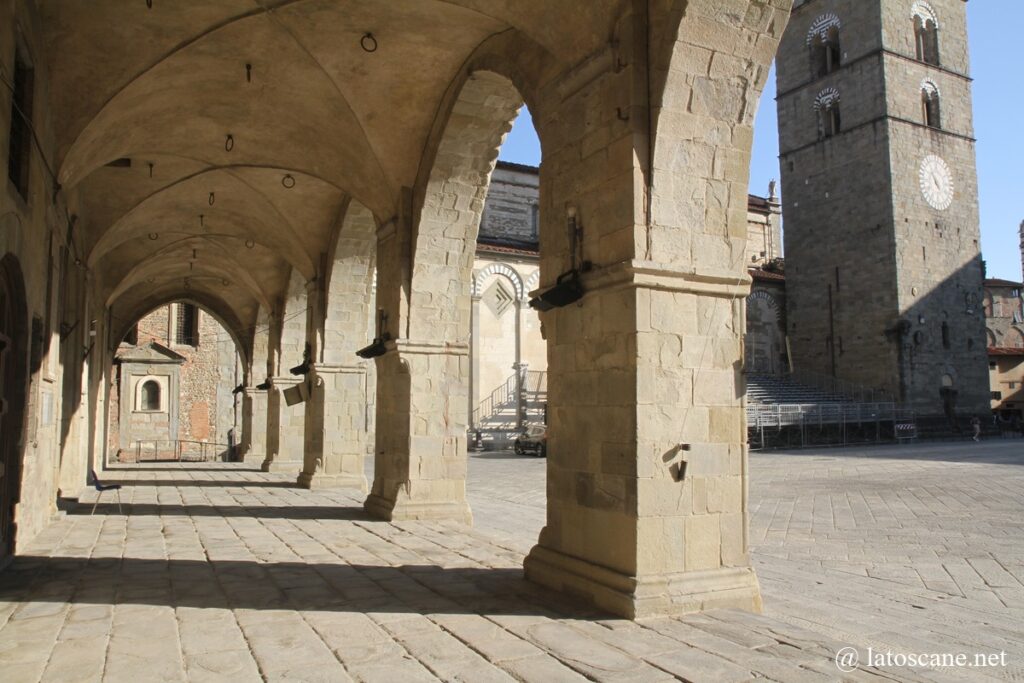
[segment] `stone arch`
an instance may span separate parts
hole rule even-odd
[[[540,278],[540,270],[537,269],[527,278],[524,287],[524,292],[528,294],[533,291],[539,286]]]
[[[39,368],[30,366],[29,350],[25,341],[30,338],[25,282],[19,261],[13,254],[7,253],[0,261],[0,435],[0,463],[4,468],[4,476],[0,480],[0,560],[14,554],[18,533],[18,525],[14,515],[15,507],[21,497],[25,426],[30,378]]]
[[[111,339],[121,340],[138,321],[153,311],[163,306],[178,302],[191,304],[201,309],[216,320],[219,325],[230,335],[247,376],[253,351],[251,335],[231,309],[219,300],[199,292],[190,292],[186,297],[169,293],[135,302],[124,310],[123,314],[113,316],[112,333]],[[114,308],[115,302],[111,304],[112,310],[120,310]]]
[[[369,209],[353,199],[344,208],[340,215],[327,266],[324,309],[324,341],[318,357],[326,362],[351,363],[355,361],[354,352],[366,344],[376,331],[369,329],[374,309],[374,260],[376,249],[376,221]]]
[[[806,39],[806,45],[811,46],[816,39],[827,43],[830,37],[830,31],[841,29],[841,22],[838,16],[832,12],[827,12],[817,17],[811,24],[808,31]]]
[[[410,303],[410,310],[418,313],[410,316],[408,334],[410,338],[466,340],[468,336],[468,315],[472,260],[475,253],[475,243],[491,174],[497,159],[498,151],[524,100],[510,79],[491,71],[476,71],[467,76],[452,106],[434,152],[429,156],[429,169],[414,200],[416,222],[413,228],[414,251]]]
[[[815,98],[813,105],[815,111],[819,111],[830,108],[835,104],[839,103],[840,99],[840,93],[835,87],[827,87],[820,91]]]
[[[250,376],[253,380],[260,380],[272,374],[270,341],[273,324],[272,313],[269,309],[261,306],[257,313],[255,326],[252,332],[252,358]]]
[[[936,12],[929,3],[923,0],[915,0],[911,8],[911,18],[919,21],[923,24],[932,23],[937,29],[939,26],[939,21]]]
[[[987,347],[991,348],[996,346],[997,344],[996,336],[993,330],[989,328],[986,328],[986,335]]]
[[[513,287],[518,300],[523,300],[525,296],[526,290],[522,277],[517,271],[507,264],[501,263],[492,263],[473,275],[472,288],[472,294],[475,298],[481,295],[481,285],[494,275],[499,275],[508,280]]]
[[[1024,348],[1024,329],[1014,327],[1007,333],[1007,343],[1006,345],[1012,348]]]
[[[298,270],[292,269],[282,316],[280,323],[280,336],[277,348],[278,358],[274,373],[278,376],[286,376],[290,368],[303,363],[307,340],[307,309],[308,303],[307,282]]]

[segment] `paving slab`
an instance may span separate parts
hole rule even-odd
[[[732,610],[633,622],[616,619],[524,581],[521,563],[545,522],[545,460],[472,454],[468,487],[475,528],[444,522],[383,523],[366,517],[356,490],[299,490],[289,478],[223,463],[114,468],[106,477],[122,484],[122,515],[114,502],[101,501],[94,516],[89,491],[80,505],[21,549],[21,554],[0,576],[0,665],[4,682],[100,680],[512,681],[970,681],[1024,680],[1024,441],[1000,441],[751,454],[750,461],[750,547],[766,604],[763,616]],[[908,666],[905,662],[871,665],[871,653],[1002,655],[1000,666]],[[836,667],[836,653],[851,646],[862,660],[848,673]]]

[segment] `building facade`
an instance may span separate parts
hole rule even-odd
[[[961,0],[807,0],[796,5],[777,57],[778,107],[786,254],[787,328],[795,362],[810,370],[889,392],[921,415],[964,416],[985,411],[988,405],[977,192],[966,25],[966,4]]]
[[[986,330],[990,373],[991,409],[1006,422],[1024,418],[1024,300],[1022,283],[998,279],[986,279],[983,304],[987,323]],[[1021,254],[1024,261],[1024,243]]]
[[[196,451],[196,445],[203,443],[216,447],[208,455],[224,456],[230,441],[237,443],[241,436],[241,400],[234,389],[242,383],[241,363],[235,340],[211,314],[200,307],[186,302],[176,302],[148,313],[132,326],[115,353],[114,382],[110,394],[109,457],[130,461],[139,457],[170,457],[181,443],[188,452]]]

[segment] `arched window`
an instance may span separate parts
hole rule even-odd
[[[949,326],[947,322],[943,322],[941,326],[941,331],[943,347],[947,349],[951,348],[950,331]]]
[[[161,391],[159,383],[154,380],[148,380],[142,385],[140,396],[140,404],[139,409],[143,411],[159,411],[161,408]]]
[[[938,32],[938,20],[934,11],[928,3],[919,0],[913,4],[912,15],[914,24],[915,46],[917,59],[928,64],[939,65]]]
[[[921,88],[922,108],[923,120],[926,125],[933,128],[941,128],[940,92],[938,88],[934,82],[926,80],[922,83]]]
[[[840,34],[841,23],[838,17],[833,13],[827,13],[817,17],[811,25],[807,34],[806,43],[810,50],[811,69],[812,77],[820,77],[828,74],[838,69],[841,63]]]
[[[838,134],[841,130],[839,103],[840,99],[838,91],[834,88],[827,88],[818,94],[815,100],[814,107],[817,112],[819,139],[829,138]]]

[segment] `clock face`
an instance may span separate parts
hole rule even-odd
[[[928,155],[921,162],[919,172],[920,187],[923,195],[929,205],[938,210],[945,210],[952,204],[954,189],[952,173],[944,160],[935,155]]]

